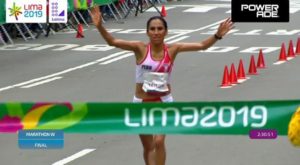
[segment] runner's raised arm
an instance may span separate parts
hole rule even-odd
[[[100,33],[101,35],[110,46],[114,46],[125,50],[128,50],[136,52],[138,54],[140,54],[142,48],[146,46],[145,45],[143,42],[139,41],[129,41],[121,39],[114,38],[105,28],[102,24],[102,15],[98,5],[96,6],[91,9],[92,16],[92,20],[94,24]]]

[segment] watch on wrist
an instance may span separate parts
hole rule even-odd
[[[215,39],[220,40],[223,38],[221,37],[216,34],[214,34]]]

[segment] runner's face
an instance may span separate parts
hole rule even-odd
[[[158,19],[155,19],[151,21],[149,25],[149,29],[147,31],[147,35],[149,36],[150,42],[156,44],[163,43],[164,39],[167,34],[167,31],[164,26],[162,21]]]

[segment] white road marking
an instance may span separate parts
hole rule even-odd
[[[181,36],[183,34],[181,33],[167,38],[164,40],[166,42],[170,40]],[[187,33],[186,31],[185,33]]]
[[[28,50],[38,51],[41,50],[54,47],[57,46],[62,46],[61,48],[53,49],[55,51],[61,51],[73,48],[80,46],[76,44],[47,44],[49,45],[44,45],[37,47],[29,49]]]
[[[54,77],[49,79],[48,79],[38,82],[25,86],[20,87],[22,88],[29,88],[40,85],[54,81],[63,78],[61,77]]]
[[[175,39],[167,42],[169,44],[171,44],[185,39],[189,37],[190,36],[182,36],[180,37]]]
[[[221,89],[226,89],[234,87],[231,85],[229,86],[220,86]]]
[[[183,12],[193,12],[204,13],[217,8],[216,6],[198,6],[200,7],[195,7],[184,10]]]
[[[231,8],[231,4],[218,3],[215,3],[211,4],[207,4],[193,5],[169,5],[173,7],[174,7],[178,8],[176,7],[192,8],[197,7],[210,6],[214,6],[220,8]]]
[[[128,53],[117,57],[101,63],[99,64],[104,65],[117,61],[128,57],[134,55],[134,53]]]
[[[129,53],[129,51],[120,51],[122,52],[118,52],[107,56],[100,59],[96,60],[96,62],[102,62],[109,59],[113,58],[125,53]]]
[[[146,12],[156,12],[158,11],[154,8],[149,8],[151,9],[146,10]],[[165,10],[169,10],[174,8],[176,7],[165,6]],[[162,9],[162,7],[161,6],[157,6],[157,8],[160,12]]]
[[[14,88],[14,86],[6,86],[8,87],[0,88],[0,92],[3,91],[8,90]]]
[[[197,52],[212,53],[224,53],[232,51],[237,49],[240,47],[233,47],[229,46],[223,47],[212,46],[205,50],[201,50]]]
[[[290,13],[293,14],[299,11],[300,9],[299,8],[295,8],[291,7],[290,9]]]
[[[276,65],[279,65],[285,63],[287,61],[278,61],[272,64]]]
[[[238,83],[242,83],[252,78],[250,77],[245,77],[245,79],[238,79]]]
[[[66,158],[56,162],[51,165],[64,165],[70,162],[83,156],[89,153],[94,151],[95,150],[97,149],[85,149],[77,153]]]
[[[260,49],[262,50],[264,54],[276,51],[280,49],[280,47],[252,47],[245,49],[239,52],[242,53],[259,53]]]
[[[289,61],[295,58],[296,57],[287,57],[288,62]]]

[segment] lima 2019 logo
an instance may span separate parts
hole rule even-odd
[[[26,23],[35,22],[46,22],[46,0],[37,0],[34,2],[29,1],[31,0],[26,0],[18,2],[16,0],[12,0],[12,2],[7,2],[7,17],[6,19],[9,23],[10,21],[15,23],[20,22]]]
[[[16,20],[18,20],[18,16],[23,13],[21,11],[22,7],[18,6],[17,7],[14,1],[13,6],[12,8],[9,8],[10,12],[10,15],[8,16],[14,16]]]

